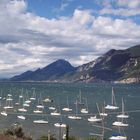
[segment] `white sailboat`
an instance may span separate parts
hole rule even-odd
[[[110,137],[109,140],[127,140],[127,137],[122,135],[114,135]]]
[[[42,100],[41,94],[40,93],[40,98],[38,98],[38,105],[36,107],[39,109],[44,109],[44,106]]]
[[[69,108],[69,104],[68,97],[67,98],[67,107],[66,107],[61,110],[68,112],[73,111],[71,110],[73,109]]]
[[[44,105],[40,104],[39,104],[35,107],[42,109],[44,109]]]
[[[123,130],[122,123],[120,123],[120,122],[116,123],[117,124],[116,126],[117,126],[118,132],[117,134],[113,134],[111,137],[109,137],[109,140],[127,140],[127,137],[126,137],[124,130]],[[121,133],[121,130],[123,130]],[[123,126],[124,126],[124,125]],[[123,132],[123,133],[122,133]]]
[[[2,90],[1,88],[0,100],[2,99]]]
[[[54,116],[60,116],[62,114],[56,110],[53,112],[51,112],[51,115]]]
[[[66,124],[62,123],[63,122],[62,119],[62,115],[60,115],[60,123],[55,123],[54,125],[55,127],[64,128],[66,127]]]
[[[2,111],[0,114],[4,116],[7,116],[8,114],[7,115],[6,111]]]
[[[53,112],[49,113],[53,116],[60,116],[61,114],[60,105],[58,105],[58,109],[55,109]]]
[[[112,110],[116,110],[120,108],[117,106],[116,105],[115,97],[114,92],[113,86],[112,88],[112,96],[111,105],[109,105],[105,106],[105,109]]]
[[[47,108],[49,108],[49,110],[55,110],[56,108],[52,106],[51,106]]]
[[[38,105],[36,105],[36,110],[32,111],[37,114],[43,113],[44,106],[40,103],[40,98],[38,98]]]
[[[31,102],[30,98],[29,100],[28,90],[26,90],[26,94],[24,104],[23,102],[24,106],[29,107]]]
[[[90,133],[90,135],[94,136],[99,137],[100,140],[104,140],[104,128],[105,130],[104,124],[104,120],[102,116],[100,114],[101,120],[102,126],[99,127],[102,128],[102,133]],[[100,113],[100,109],[99,108],[97,102],[96,104],[98,111],[99,115]]]
[[[108,114],[104,112],[100,113],[100,115],[104,117],[108,116]]]
[[[92,116],[89,118],[88,119],[89,122],[94,122],[92,123],[97,122],[102,122],[102,118],[97,118],[96,114],[95,116]],[[100,114],[99,108],[97,103],[96,105],[99,113]]]
[[[84,105],[83,101],[82,103],[82,98],[81,91],[80,89],[78,98],[77,103],[75,101],[75,104]]]
[[[53,101],[49,98],[45,98],[43,101],[43,102],[48,103],[52,102]]]
[[[27,112],[27,109],[23,108],[19,108],[18,111],[21,112]]]
[[[78,107],[77,106],[78,104],[77,99],[75,103],[76,109],[76,114],[74,115],[68,115],[68,118],[74,120],[81,120],[83,118],[79,116],[78,115]]]
[[[37,120],[34,120],[33,123],[40,124],[48,124],[48,121],[41,119]]]
[[[124,111],[124,102],[122,97],[122,114],[117,115],[117,119],[118,118],[126,119],[129,118],[129,115],[126,115]]]
[[[57,127],[65,128],[66,126],[66,124],[60,123],[55,123],[54,126]]]
[[[91,122],[101,122],[103,120],[101,118],[97,118],[97,116],[90,116],[92,117],[88,118],[88,121]]]
[[[124,123],[121,121],[117,121],[113,122],[112,126],[113,124],[113,126],[126,127],[129,125],[125,123]]]
[[[4,109],[13,109],[13,102],[12,104],[13,99],[11,97],[13,96],[10,94],[8,94],[8,98],[6,98],[6,106],[4,106]]]
[[[34,89],[33,87],[33,93],[32,97],[30,97],[31,102],[32,101],[35,101],[36,99],[35,87]]]
[[[38,113],[42,114],[42,118],[37,119],[32,121],[34,122],[32,123],[39,124],[48,124],[48,121],[43,119],[44,114],[43,116],[42,112],[43,114],[43,110],[35,110],[34,113]]]
[[[24,108],[25,107],[28,107],[31,106],[27,103],[23,103]]]
[[[23,113],[21,114],[23,114],[28,111],[27,110],[27,109],[24,108],[24,104],[22,104],[23,106],[23,108],[19,108],[18,111],[21,112]],[[27,118],[23,115],[17,115],[17,118],[23,120],[25,120]],[[22,98],[23,100],[24,103],[24,98]]]
[[[20,112],[27,112],[27,109],[25,108],[26,106],[24,104],[24,97],[22,95],[22,98],[20,97],[21,95],[19,97],[21,102],[21,98],[22,100],[22,107],[17,110]]]
[[[113,124],[111,125],[116,126],[122,127],[126,127],[130,124],[124,123],[124,119],[126,119],[130,116],[126,115],[125,116],[124,109],[124,102],[122,97],[122,114],[118,115],[117,114],[118,121],[113,122]]]
[[[18,115],[17,118],[24,120],[26,119],[26,117],[22,115]]]
[[[86,114],[88,113],[88,108],[87,99],[85,99],[86,103],[86,108],[82,108],[80,111],[81,113]]]
[[[23,90],[22,88],[22,92],[19,96],[20,99],[24,98],[23,97]]]
[[[33,111],[33,112],[38,114],[43,113],[43,111],[38,109],[36,110]]]
[[[108,115],[105,111],[105,103],[104,101],[104,106],[102,108],[102,112],[100,112],[100,116],[105,117],[109,116]]]

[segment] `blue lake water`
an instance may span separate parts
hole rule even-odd
[[[90,123],[86,120],[91,116],[94,116],[94,114],[98,113],[96,103],[98,103],[100,109],[104,102],[107,104],[111,103],[111,90],[114,86],[114,90],[117,104],[120,108],[119,111],[121,111],[121,99],[124,98],[125,110],[130,111],[134,110],[134,112],[129,112],[130,117],[127,119],[128,127],[123,129],[123,133],[125,132],[126,136],[128,136],[128,140],[134,139],[135,140],[139,140],[140,134],[139,132],[140,130],[140,85],[136,85],[106,84],[63,84],[41,83],[0,83],[0,88],[1,92],[0,96],[5,97],[9,94],[12,94],[13,98],[13,104],[15,104],[18,100],[19,95],[21,95],[21,89],[23,89],[23,96],[31,97],[33,93],[33,89],[35,89],[36,95],[38,99],[41,95],[41,98],[44,99],[47,97],[51,98],[55,102],[51,103],[44,104],[45,106],[44,113],[40,115],[34,114],[33,111],[38,102],[37,100],[31,103],[31,105],[28,109],[28,112],[23,114],[26,116],[26,120],[19,120],[17,117],[17,109],[23,106],[14,106],[14,110],[7,111],[9,116],[5,117],[0,114],[0,128],[3,129],[11,126],[13,123],[18,122],[23,125],[24,130],[29,134],[33,135],[33,137],[37,137],[41,135],[46,135],[49,129],[57,138],[61,129],[54,127],[54,123],[60,122],[60,119],[64,123],[68,124],[70,128],[70,135],[76,136],[80,138],[89,137],[91,133],[102,133],[102,129],[93,125],[101,126],[101,124],[95,123],[96,124]],[[89,115],[84,115],[80,113],[81,106],[78,106],[78,113],[82,118],[82,120],[71,120],[66,117],[70,114],[75,114],[75,105],[74,103],[79,95],[79,91],[81,91],[82,99],[87,99],[89,111]],[[117,120],[115,116],[119,113],[115,113],[109,115],[104,121],[106,127],[112,129],[112,130],[105,129],[105,138],[111,137],[112,133],[117,133],[119,129],[112,127],[112,123]],[[51,111],[47,107],[54,105],[57,109],[61,109],[62,117],[62,118],[54,116],[50,116]],[[49,124],[33,124],[33,120],[42,118],[48,120]],[[73,109],[72,113],[65,113],[61,108],[67,107],[67,96],[69,101],[69,106]],[[1,99],[1,112],[5,104],[5,100]],[[63,128],[61,131],[65,131]],[[110,112],[112,111],[107,111]],[[22,114],[24,113],[19,113]]]

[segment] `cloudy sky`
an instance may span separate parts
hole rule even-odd
[[[104,53],[113,48],[116,49],[125,49],[132,46],[140,43],[140,0],[0,0],[0,78],[6,77],[10,77],[17,74],[21,73],[27,70],[34,70],[40,67],[43,67],[54,61],[58,59],[65,59],[69,61],[72,65],[77,66],[88,62],[93,60]]]

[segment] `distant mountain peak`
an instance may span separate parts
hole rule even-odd
[[[59,59],[43,68],[38,69],[34,71],[28,71],[20,75],[16,76],[15,76],[10,80],[17,81],[29,81],[27,80],[36,81],[63,82],[90,82],[115,81],[126,80],[126,79],[134,81],[140,80],[140,44],[136,46],[132,47],[125,50],[118,50],[112,49],[103,55],[99,57],[95,60],[77,67],[76,68],[72,66],[69,62],[63,59]]]
[[[105,52],[105,56],[109,56],[113,54],[113,53],[117,51],[114,49],[112,49],[110,50],[106,53]]]
[[[27,80],[40,81],[49,80],[53,80],[57,79],[61,77],[67,73],[73,72],[75,69],[75,67],[74,67],[67,61],[63,59],[59,59],[54,62],[50,64],[43,68],[38,68],[37,70],[30,72],[26,72],[20,75],[16,76],[15,75],[12,79],[11,77],[11,80]]]

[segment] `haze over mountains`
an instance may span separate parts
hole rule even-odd
[[[138,45],[125,50],[117,50],[113,49],[109,51],[95,60],[77,67],[73,67],[68,61],[64,60],[61,59],[56,61],[41,69],[40,68],[34,71],[29,71],[25,72],[20,75],[15,76],[10,79],[12,81],[36,81],[57,82],[101,82],[105,81],[112,82],[124,82],[128,83],[139,82],[140,80],[140,45]]]

